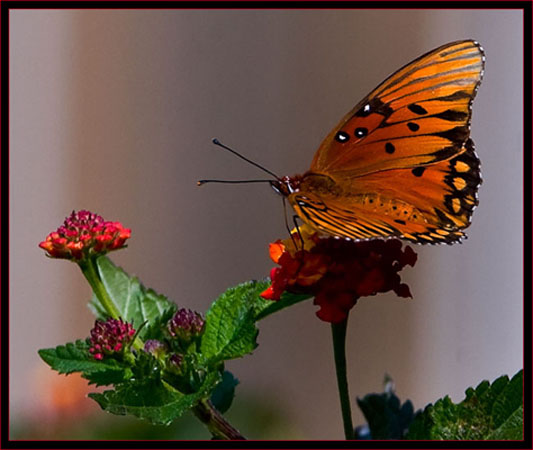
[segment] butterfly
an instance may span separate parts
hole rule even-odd
[[[465,40],[446,44],[421,56],[394,73],[355,106],[326,137],[315,154],[309,170],[302,175],[288,176],[270,182],[272,187],[287,199],[303,222],[315,230],[335,237],[358,241],[379,238],[396,237],[418,243],[455,243],[465,237],[464,229],[470,225],[473,211],[478,204],[477,192],[481,182],[480,163],[470,136],[471,106],[483,75],[485,58],[483,49],[475,40]]]
[[[326,137],[315,154],[309,170],[301,175],[280,177],[217,141],[213,142],[273,176],[275,180],[199,180],[199,185],[209,182],[239,183],[248,182],[269,182],[273,189],[287,199],[299,218],[313,230],[334,237],[357,241],[395,237],[418,243],[455,243],[466,237],[463,230],[470,225],[472,213],[478,204],[477,192],[481,182],[480,163],[470,136],[471,107],[484,72],[485,57],[482,47],[474,40],[463,40],[444,45],[419,57],[390,76],[353,108]]]

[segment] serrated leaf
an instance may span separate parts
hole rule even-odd
[[[229,409],[233,401],[235,394],[235,387],[239,384],[239,380],[234,377],[232,373],[228,371],[224,371],[222,375],[222,379],[220,383],[216,386],[212,394],[210,399],[215,407],[219,412],[224,413]]]
[[[230,288],[218,297],[206,313],[205,329],[201,342],[201,354],[212,363],[244,356],[256,348],[256,338],[258,331],[254,324],[255,309],[260,306],[262,299],[257,295],[263,290],[264,284],[257,282],[247,282],[235,287]]]
[[[84,378],[97,385],[107,385],[121,382],[130,378],[132,375],[131,369],[125,365],[113,359],[95,360],[93,356],[88,352],[88,346],[85,341],[79,340],[74,343],[69,343],[53,348],[38,350],[40,356],[52,369],[57,371],[61,374],[67,374],[75,372],[81,372]]]
[[[156,425],[167,425],[193,407],[201,400],[208,397],[213,389],[220,379],[220,375],[216,372],[212,372],[206,378],[200,389],[194,393],[185,395],[180,393],[164,383],[153,380],[135,382],[119,386],[114,390],[109,390],[102,393],[93,393],[89,394],[104,410],[113,414],[122,415],[130,414],[142,419],[147,420]]]
[[[492,409],[492,414],[494,425],[496,429],[503,425],[509,418],[511,414],[523,405],[523,371],[520,371],[507,383],[495,400]]]
[[[487,381],[481,382],[475,389],[471,388],[466,390],[466,398],[461,402],[455,405],[447,396],[439,400],[433,405],[428,405],[422,413],[418,414],[408,432],[406,438],[411,439],[468,440],[503,439],[523,439],[523,420],[522,416],[523,404],[523,396],[522,385],[523,371],[519,371],[510,381],[506,375],[499,378],[491,384]]]
[[[201,354],[213,364],[220,361],[241,357],[257,348],[256,338],[258,331],[254,323],[266,316],[300,301],[310,298],[310,296],[284,293],[281,300],[277,302],[264,299],[259,295],[270,286],[269,280],[257,281],[253,280],[231,288],[219,296],[211,306],[206,315],[206,326],[201,345]]]
[[[522,405],[514,411],[501,425],[487,436],[487,439],[492,440],[520,440],[524,439],[523,428],[523,407]]]
[[[158,294],[151,289],[147,289],[142,285],[137,277],[133,277],[127,274],[122,268],[115,266],[111,260],[106,256],[101,256],[96,262],[99,274],[103,284],[111,299],[123,319],[134,324],[135,328],[146,322],[151,326],[162,315],[171,308],[176,308],[175,304],[171,302],[163,295]],[[108,318],[105,310],[96,296],[94,294],[88,306],[99,319],[103,319]],[[145,339],[149,328],[145,327],[140,333],[139,338]]]

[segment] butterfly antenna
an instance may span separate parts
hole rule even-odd
[[[255,162],[245,157],[236,151],[225,145],[221,143],[218,139],[214,138],[212,141],[215,145],[219,146],[224,149],[232,153],[238,157],[251,164],[274,177],[278,180],[280,179],[276,174]]]
[[[207,183],[219,183],[234,184],[255,183],[270,183],[273,181],[271,180],[262,179],[258,180],[228,180],[208,179],[204,179],[206,180],[201,180],[197,181],[197,185],[200,186]]]

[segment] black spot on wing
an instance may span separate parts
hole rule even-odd
[[[372,111],[372,109],[369,103],[366,103],[362,108],[357,111],[354,115],[358,117],[367,117]]]
[[[425,170],[425,167],[417,167],[413,169],[412,170],[412,174],[417,177],[421,177],[423,174]]]
[[[458,91],[446,96],[439,97],[432,99],[434,100],[443,101],[447,102],[447,101],[451,102],[459,100],[468,98],[472,98],[472,96],[468,93],[464,91]]]
[[[414,103],[409,105],[408,106],[407,108],[412,112],[418,115],[423,115],[427,114],[427,110],[421,106],[417,104]]]
[[[388,142],[385,145],[385,151],[390,154],[393,154],[395,151],[395,147],[392,143]]]
[[[368,133],[368,129],[363,127],[359,127],[357,128],[356,128],[354,133],[357,138],[361,138],[365,137]]]
[[[335,136],[335,140],[338,142],[343,143],[347,142],[350,138],[349,134],[343,131],[339,131]]]
[[[451,110],[447,110],[440,113],[434,115],[431,117],[434,117],[449,121],[465,121],[468,117],[468,113],[461,111]]]
[[[362,117],[366,117],[371,113],[377,113],[387,118],[395,111],[391,107],[380,100],[380,99],[376,97],[366,102],[364,106],[355,113],[354,116]]]

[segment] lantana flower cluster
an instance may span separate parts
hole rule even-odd
[[[94,328],[90,331],[90,346],[89,351],[95,359],[102,360],[105,355],[112,355],[121,354],[127,346],[133,339],[136,332],[132,324],[125,322],[121,319],[109,319],[105,321],[96,320]]]
[[[131,230],[125,227],[119,222],[106,221],[100,216],[85,209],[71,214],[57,230],[49,234],[39,245],[42,249],[46,250],[48,256],[55,258],[68,259],[78,262],[82,261],[94,255],[104,254],[110,251],[123,248],[127,239],[131,237]]]
[[[327,237],[322,237],[308,226],[304,225],[298,230],[293,230],[290,239],[280,240],[270,244],[270,255],[273,261],[280,266],[270,270],[271,286],[260,295],[265,299],[279,300],[284,291],[314,295],[314,304],[320,306],[317,316],[326,322],[337,323],[346,318],[350,310],[360,297],[369,296],[382,292],[393,291],[400,297],[412,297],[408,286],[402,282],[399,273],[406,265],[414,266],[417,259],[416,253],[408,245],[402,250],[402,242],[396,239],[355,242]]]
[[[178,310],[166,325],[169,341],[165,342],[155,339],[146,340],[143,350],[159,359],[164,361],[167,356],[169,366],[175,370],[180,366],[183,360],[183,354],[173,352],[173,349],[186,349],[189,344],[199,337],[203,333],[205,322],[200,314],[191,310],[183,308]],[[110,318],[105,321],[97,320],[94,327],[90,332],[89,342],[90,346],[89,351],[95,359],[101,360],[106,356],[114,357],[122,354],[124,350],[131,342],[135,335],[135,330],[132,324],[119,319]]]
[[[152,339],[145,342],[144,351],[153,355],[161,364],[163,378],[183,392],[191,392],[191,387],[190,382],[197,376],[190,371],[196,371],[195,354],[197,350],[194,344],[199,342],[199,339],[203,333],[205,322],[200,314],[189,309],[181,308],[174,315],[166,324],[164,331],[164,337],[160,340]]]

